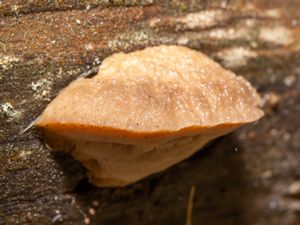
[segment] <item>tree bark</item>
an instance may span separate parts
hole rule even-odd
[[[118,0],[52,1],[38,0],[30,1],[8,0],[0,2],[0,202],[0,224],[116,224],[173,224],[185,224],[190,190],[195,185],[195,195],[192,218],[193,224],[220,225],[262,224],[275,225],[293,225],[300,224],[300,40],[300,1],[258,0],[200,0],[144,1]],[[126,188],[108,189],[96,188],[87,182],[84,167],[64,153],[50,153],[38,138],[34,128],[22,135],[18,133],[37,117],[62,88],[82,74],[88,73],[99,66],[104,58],[116,52],[134,50],[158,44],[185,45],[203,52],[218,61],[225,67],[249,79],[263,96],[266,116],[255,124],[248,126],[215,141],[189,159],[161,173],[154,175]]]

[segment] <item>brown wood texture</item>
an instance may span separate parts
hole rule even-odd
[[[220,225],[300,225],[300,50],[300,0],[283,1],[277,0],[212,0],[133,1],[83,0],[54,1],[36,0],[29,1],[13,0],[1,0],[0,5],[0,224],[102,224],[156,224],[185,225],[188,200],[191,187],[196,186],[192,217],[193,224]],[[71,81],[101,64],[103,59],[115,52],[136,50],[150,45],[172,44],[185,45],[203,52],[218,61],[225,67],[249,79],[262,95],[264,100],[263,104],[266,115],[262,120],[212,142],[204,149],[189,159],[165,171],[125,188],[111,189],[96,188],[87,182],[84,168],[69,156],[61,153],[50,153],[33,130],[19,136],[20,131],[36,118],[61,89]]]

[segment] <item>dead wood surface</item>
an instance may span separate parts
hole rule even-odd
[[[193,225],[296,225],[300,224],[300,15],[300,0],[224,0],[220,1],[180,0],[165,1],[89,0],[79,1],[5,0],[0,2],[0,224],[73,224],[134,224],[185,225],[189,194],[192,186],[196,188],[192,217]],[[191,158],[165,171],[125,188],[113,189],[99,189],[86,182],[85,172],[81,165],[63,153],[50,153],[37,137],[34,129],[20,136],[20,131],[36,118],[62,88],[82,74],[99,65],[104,58],[115,52],[136,50],[148,45],[173,44],[185,45],[203,52],[218,61],[225,67],[250,80],[264,97],[265,117],[257,123],[246,127],[213,142]]]

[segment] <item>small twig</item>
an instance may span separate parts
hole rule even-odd
[[[61,214],[57,214],[52,220],[52,223],[55,223],[57,221],[62,221],[62,215]]]
[[[196,188],[194,185],[191,188],[189,198],[188,200],[187,213],[186,225],[192,225],[192,221],[193,205],[194,199]]]
[[[19,132],[19,135],[21,135],[28,131],[31,127],[33,127],[36,122],[39,118],[38,116],[37,118],[32,121],[27,127]]]

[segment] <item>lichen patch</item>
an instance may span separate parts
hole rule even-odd
[[[31,82],[30,86],[31,88],[34,92],[34,98],[38,100],[50,100],[50,95],[52,87],[53,82],[50,80],[44,78],[40,80],[35,82]]]
[[[245,41],[249,41],[251,38],[253,34],[252,29],[246,27],[244,28],[216,28],[212,30],[201,32],[187,32],[183,34],[178,36],[176,42],[177,44],[184,45],[189,44],[195,41],[199,41],[209,43],[218,42],[216,43],[223,42],[227,44],[231,41],[238,41],[242,40]]]
[[[270,18],[279,19],[282,17],[282,14],[280,10],[275,8],[274,9],[270,9],[265,11],[264,14],[266,16]]]
[[[221,10],[206,10],[208,11],[204,11],[195,13],[190,13],[182,17],[178,18],[175,22],[177,22],[182,23],[185,27],[189,29],[202,28],[206,28],[211,27],[216,25],[220,22],[226,20],[228,16]]]
[[[13,65],[14,62],[18,62],[19,60],[18,58],[12,55],[3,55],[5,56],[0,56],[0,68],[1,68],[5,71],[11,69]]]
[[[260,29],[259,35],[259,39],[265,42],[273,44],[287,46],[293,43],[294,39],[293,38],[293,34],[291,30],[285,27],[281,26],[277,26],[275,27],[264,27]]]
[[[257,53],[254,51],[248,48],[242,47],[235,47],[227,49],[221,51],[217,53],[217,58],[221,59],[224,65],[229,68],[233,68],[237,67],[246,66],[248,62],[249,59],[257,57]]]
[[[10,102],[7,102],[0,104],[0,113],[4,115],[4,116],[8,118],[7,121],[9,122],[20,118],[22,114],[22,112],[18,110],[16,110]]]
[[[27,151],[24,150],[22,151],[18,154],[19,157],[24,159],[31,155],[33,152],[29,150]]]

